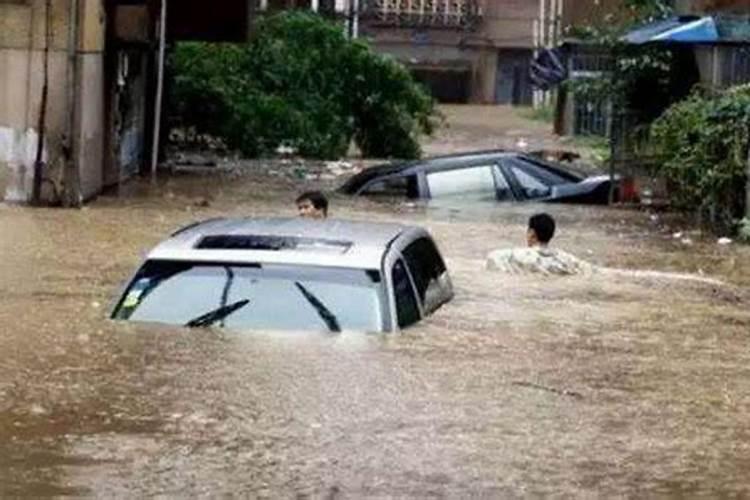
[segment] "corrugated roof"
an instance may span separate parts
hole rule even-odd
[[[713,43],[719,40],[718,28],[712,16],[702,17],[688,16],[690,17],[674,17],[653,22],[632,30],[623,37],[623,41],[633,44],[642,44],[658,42],[697,43]]]

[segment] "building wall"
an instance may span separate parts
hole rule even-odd
[[[716,12],[734,13],[745,14],[750,13],[750,0],[676,0],[676,7],[677,11],[684,14],[698,14]]]
[[[605,20],[608,16],[618,12],[623,3],[623,0],[563,0],[563,14],[561,22],[563,29],[572,26],[588,25],[605,22]]]
[[[79,69],[79,96],[85,96],[86,101],[78,100],[76,128],[69,131],[68,86],[69,69],[68,44],[71,0],[52,0],[48,17],[45,12],[45,0],[12,1],[0,0],[0,113],[0,198],[16,202],[30,202],[34,166],[39,135],[39,119],[41,110],[44,68],[44,50],[46,43],[46,20],[50,18],[51,39],[49,47],[48,81],[44,157],[48,167],[44,174],[44,194],[48,201],[54,201],[53,183],[58,190],[62,185],[63,143],[70,134],[74,140],[74,154],[83,190],[81,195],[85,197],[94,196],[101,187],[101,158],[103,145],[101,91],[97,84],[102,78],[101,56],[104,48],[103,11],[99,0],[79,0],[78,18],[80,25],[76,56]]]
[[[540,16],[539,0],[484,0],[484,18],[479,30],[479,36],[488,39],[496,48],[533,48],[534,44],[533,30],[534,22]]]
[[[14,201],[26,201],[31,188],[32,174],[38,139],[38,122],[42,89],[43,48],[45,36],[44,27],[37,16],[32,16],[42,2],[32,4],[14,4],[0,3],[0,94],[0,195]],[[58,141],[64,128],[64,110],[59,105],[64,99],[64,86],[67,63],[65,49],[67,17],[63,9],[56,5],[51,12],[53,33],[49,57],[49,97],[48,120],[51,144]],[[57,159],[52,154],[51,161]]]
[[[539,14],[539,0],[479,0],[482,16],[478,23],[470,29],[401,27],[369,25],[363,20],[362,35],[370,39],[378,52],[390,54],[414,69],[420,76],[432,71],[434,76],[426,80],[443,81],[447,78],[463,79],[468,89],[466,97],[469,102],[480,103],[495,103],[498,72],[498,53],[504,49],[526,49],[530,58],[534,44],[533,25]]]

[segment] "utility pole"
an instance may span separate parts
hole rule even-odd
[[[157,65],[157,90],[155,102],[154,117],[154,124],[151,161],[150,170],[152,181],[156,180],[160,142],[161,128],[161,121],[163,94],[166,36],[167,10],[167,0],[161,0],[159,26],[159,41]]]

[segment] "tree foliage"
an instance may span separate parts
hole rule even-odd
[[[652,126],[652,137],[653,145],[660,159],[659,171],[670,183],[672,200],[677,207],[692,211],[697,210],[711,222],[726,227],[733,225],[744,211],[744,194],[746,166],[750,144],[750,86],[743,86],[715,95],[696,93],[669,108]]]
[[[171,94],[171,126],[221,138],[230,147],[250,156],[272,155],[280,145],[293,146],[302,156],[335,159],[345,154],[353,138],[366,156],[412,158],[420,155],[419,134],[432,132],[436,115],[433,100],[401,64],[376,54],[364,42],[348,40],[340,27],[313,14],[296,11],[282,13],[260,19],[251,43],[241,45],[194,43],[178,43],[170,59],[173,78]]]
[[[612,62],[610,69],[599,75],[571,80],[568,85],[576,95],[588,101],[610,103],[616,111],[647,111],[655,108],[650,104],[656,104],[656,109],[660,109],[658,103],[668,102],[670,90],[669,83],[672,58],[670,51],[654,46],[633,46],[624,42],[622,38],[631,28],[665,17],[671,13],[669,2],[662,0],[625,0],[618,11],[608,17],[605,22],[597,25],[574,26],[569,29],[568,35],[577,39],[609,56]],[[643,122],[656,117],[651,115],[642,117]]]

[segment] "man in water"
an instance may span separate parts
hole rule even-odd
[[[297,207],[299,216],[307,218],[318,219],[323,219],[327,218],[328,212],[328,200],[320,191],[310,191],[302,194],[295,200]]]
[[[691,281],[717,286],[725,285],[722,281],[707,277],[690,274],[643,270],[630,270],[602,267],[591,264],[561,250],[549,248],[549,244],[555,233],[556,227],[555,221],[549,214],[539,213],[530,217],[526,236],[527,244],[526,248],[496,250],[489,254],[487,260],[487,269],[512,274],[537,274],[561,276],[598,274],[629,278],[636,278],[666,280]]]
[[[554,219],[548,213],[540,213],[530,217],[526,234],[527,248],[497,250],[492,252],[488,255],[487,268],[513,274],[534,273],[549,275],[568,275],[588,273],[592,271],[591,265],[563,251],[549,248],[549,244],[555,234],[556,226]]]

